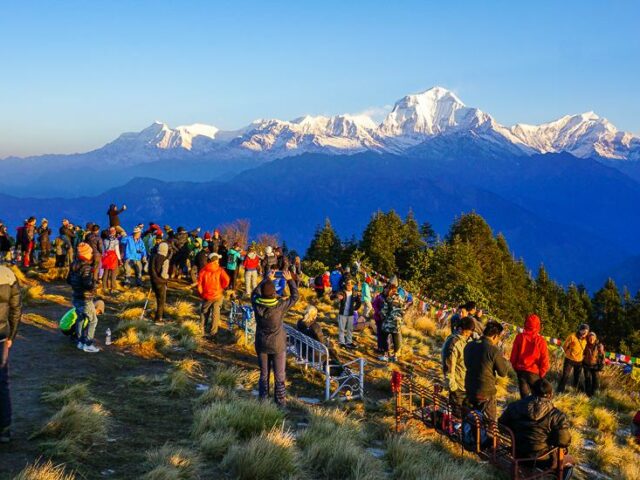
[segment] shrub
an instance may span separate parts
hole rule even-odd
[[[188,480],[198,478],[199,463],[199,459],[191,450],[180,448],[166,444],[157,450],[147,453],[147,462],[151,469],[147,474],[141,477],[146,480]]]
[[[226,469],[236,478],[242,480],[275,480],[291,478],[299,469],[296,452],[294,446],[295,442],[291,433],[278,429],[273,429],[268,432],[264,432],[243,444],[237,444],[231,447],[222,462],[222,467]]]
[[[262,402],[252,399],[239,399],[231,403],[216,402],[195,413],[193,432],[198,437],[208,431],[214,431],[228,429],[235,431],[241,439],[247,439],[266,430],[270,429],[284,421],[284,414],[274,403]]]
[[[25,467],[13,480],[75,480],[76,478],[75,474],[71,473],[66,473],[63,465],[54,465],[50,460],[44,463],[38,463]]]

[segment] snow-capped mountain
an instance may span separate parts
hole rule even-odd
[[[453,92],[441,87],[434,87],[421,93],[408,95],[397,101],[382,123],[377,124],[367,115],[304,116],[290,121],[274,119],[260,119],[241,129],[232,131],[222,131],[213,126],[198,124],[173,128],[158,121],[140,132],[126,133],[104,147],[91,153],[102,153],[110,163],[136,164],[165,158],[198,157],[209,156],[226,160],[241,157],[249,157],[264,161],[286,156],[315,152],[350,154],[370,150],[397,153],[403,153],[435,137],[452,135],[452,140],[468,134],[514,153],[529,155],[534,153],[567,152],[579,157],[601,157],[607,159],[640,160],[640,138],[626,132],[620,132],[611,123],[591,112],[578,115],[566,116],[552,122],[539,125],[518,124],[512,127],[501,125],[490,115],[476,108],[466,106]]]

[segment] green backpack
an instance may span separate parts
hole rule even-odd
[[[77,320],[77,315],[76,310],[77,309],[73,308],[68,311],[65,314],[59,321],[59,328],[64,335],[70,335],[75,333],[75,328]],[[83,327],[86,327],[88,324],[88,318],[85,317]]]

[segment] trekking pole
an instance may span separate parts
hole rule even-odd
[[[146,300],[144,305],[143,310],[141,313],[140,320],[143,320],[148,304],[152,289],[152,287],[150,287],[149,291],[146,297]]]

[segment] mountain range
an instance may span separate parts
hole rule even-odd
[[[258,120],[237,131],[222,131],[212,126],[199,124],[172,128],[158,121],[140,132],[126,133],[101,148],[85,153],[0,160],[0,217],[14,223],[33,213],[58,221],[63,215],[78,221],[99,220],[110,202],[129,205],[124,224],[146,220],[204,228],[239,218],[250,218],[254,233],[266,231],[279,233],[293,248],[304,249],[316,227],[328,215],[342,236],[359,234],[374,210],[394,208],[403,215],[411,208],[419,219],[429,220],[442,235],[455,216],[472,209],[485,216],[494,230],[503,232],[516,255],[523,258],[533,271],[543,262],[554,277],[564,283],[580,281],[595,289],[609,276],[617,277],[633,290],[640,288],[640,275],[629,265],[637,265],[640,257],[638,210],[640,203],[640,137],[616,129],[611,123],[591,112],[563,117],[545,124],[502,126],[490,114],[465,105],[453,92],[437,87],[399,99],[380,124],[365,115],[307,116],[290,121]]]
[[[238,130],[224,131],[210,125],[196,124],[171,128],[166,123],[156,122],[141,131],[125,133],[103,147],[85,153],[66,155],[46,155],[24,158],[8,158],[0,161],[0,186],[4,192],[17,195],[28,195],[45,198],[54,195],[70,197],[100,192],[140,176],[149,176],[163,180],[214,180],[225,179],[243,170],[275,159],[307,153],[352,154],[368,151],[400,155],[412,153],[434,138],[467,135],[482,139],[487,147],[517,155],[567,152],[581,158],[596,158],[640,180],[640,138],[630,133],[619,131],[608,121],[592,112],[565,116],[557,120],[539,125],[517,124],[511,127],[501,125],[490,115],[476,108],[466,106],[453,92],[440,87],[435,87],[421,93],[408,95],[397,101],[384,120],[379,124],[367,115],[306,116],[290,121],[273,119],[256,121]],[[50,180],[52,172],[58,177],[54,184]]]

